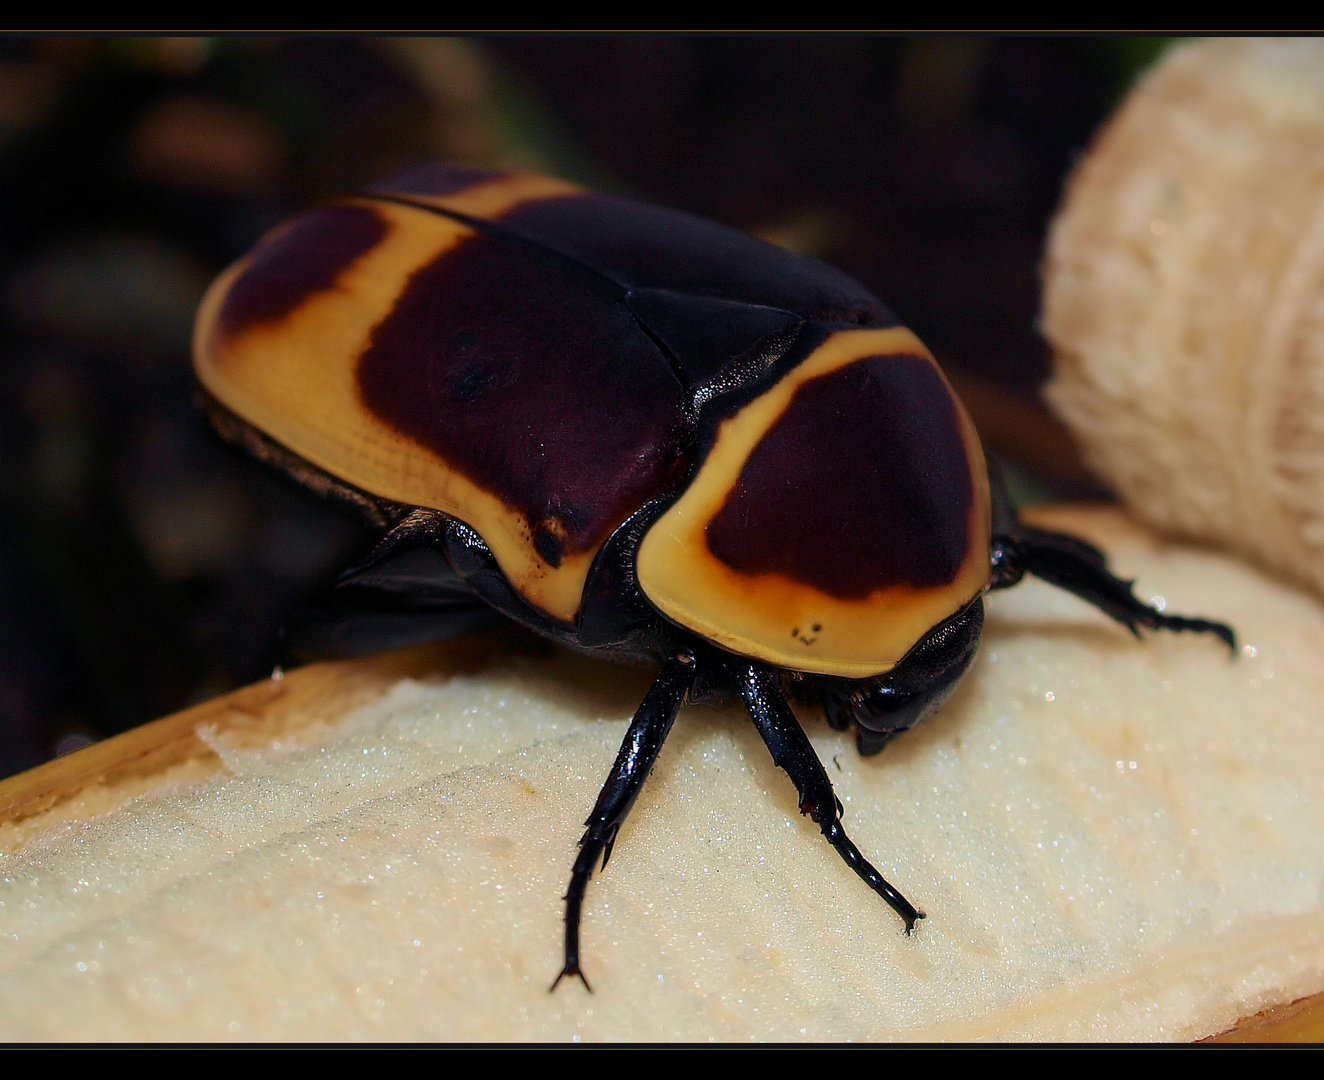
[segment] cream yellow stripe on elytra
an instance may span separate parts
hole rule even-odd
[[[477,183],[458,192],[437,196],[400,192],[399,197],[414,203],[432,206],[480,219],[494,218],[524,202],[585,193],[586,189],[572,183],[552,177],[535,175],[513,174]]]
[[[857,678],[889,671],[921,637],[984,591],[989,575],[989,499],[986,468],[975,427],[955,397],[976,494],[968,528],[974,540],[953,582],[937,588],[890,587],[858,601],[837,598],[779,574],[742,575],[713,556],[706,543],[706,527],[727,501],[752,450],[787,409],[800,385],[859,360],[876,355],[914,354],[934,362],[931,353],[909,329],[898,327],[884,330],[843,330],[834,334],[772,388],[722,423],[713,446],[691,485],[645,536],[637,555],[637,578],[647,598],[670,619],[731,651],[794,670]]]
[[[370,200],[354,200],[375,210],[389,228],[382,241],[343,271],[332,288],[311,295],[286,317],[224,335],[216,322],[229,288],[247,266],[246,259],[229,268],[211,287],[201,305],[194,335],[195,366],[202,385],[231,411],[315,465],[361,489],[387,499],[441,510],[470,524],[488,544],[504,574],[530,603],[558,620],[572,620],[578,609],[593,552],[567,557],[557,569],[547,565],[534,550],[524,517],[453,469],[437,455],[379,420],[362,403],[356,376],[357,363],[375,326],[389,313],[413,273],[473,234],[471,229],[448,218],[400,204]]]

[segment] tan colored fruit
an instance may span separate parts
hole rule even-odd
[[[1133,90],[1077,170],[1050,236],[1046,265],[1043,328],[1056,353],[1056,371],[1045,396],[1077,436],[1092,467],[1142,517],[1160,528],[1220,543],[1324,590],[1324,41],[1217,39],[1178,46]]]
[[[1074,597],[1037,580],[991,595],[983,645],[964,683],[941,711],[870,759],[804,708],[805,727],[841,798],[852,837],[928,914],[913,937],[827,846],[739,707],[685,709],[586,904],[585,966],[596,992],[570,982],[547,992],[561,961],[562,898],[584,819],[652,673],[472,637],[406,653],[306,667],[87,748],[0,783],[0,1039],[9,1040],[921,1040],[1183,1040],[1213,1035],[1261,1009],[1324,992],[1324,606],[1226,556],[1163,543],[1113,509],[1055,508],[1030,520],[1095,541],[1146,598],[1161,590],[1175,610],[1215,613],[1239,629],[1240,659],[1203,635],[1153,635],[1142,641]],[[1320,1040],[1324,997],[1251,1029],[1249,1038]]]

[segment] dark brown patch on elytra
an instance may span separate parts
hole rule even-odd
[[[471,166],[441,163],[427,163],[406,170],[368,188],[367,193],[406,197],[410,195],[440,197],[455,194],[475,185],[500,178],[503,174],[489,170]]]
[[[620,521],[675,481],[684,465],[683,391],[665,358],[632,317],[618,289],[575,262],[514,238],[478,233],[414,273],[391,313],[376,327],[358,365],[358,379],[363,401],[377,417],[439,455],[447,464],[505,502],[529,523],[532,544],[548,564],[556,567],[565,555],[594,549]]]
[[[294,218],[288,227],[260,245],[239,277],[233,282],[223,302],[218,319],[222,334],[233,335],[253,325],[283,319],[311,296],[332,287],[341,273],[384,239],[388,226],[374,209],[359,205],[332,205],[311,210]]]
[[[862,599],[877,590],[896,585],[933,588],[953,581],[968,550],[970,514],[974,493],[960,419],[950,391],[930,360],[913,354],[866,358],[800,386],[787,409],[751,452],[728,499],[707,527],[707,545],[717,558],[742,574],[780,574],[842,599]]]

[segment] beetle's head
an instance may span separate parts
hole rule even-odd
[[[773,386],[721,421],[715,439],[688,488],[642,539],[637,558],[638,581],[648,599],[668,618],[726,649],[793,670],[859,678],[889,670],[929,631],[961,610],[987,587],[989,575],[989,491],[983,454],[972,424],[926,347],[908,330],[897,327],[883,330],[841,330],[832,334]]]

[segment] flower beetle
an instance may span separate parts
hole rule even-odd
[[[984,455],[973,425],[927,348],[861,285],[839,271],[690,215],[587,191],[556,179],[430,164],[293,218],[220,276],[203,301],[195,328],[195,366],[217,430],[313,489],[353,507],[384,532],[379,546],[295,632],[305,648],[343,655],[457,635],[499,614],[575,650],[660,667],[587,821],[566,897],[563,976],[580,977],[579,911],[595,861],[604,863],[682,704],[738,697],[808,813],[844,860],[912,928],[923,915],[873,867],[847,837],[829,778],[787,702],[787,694],[820,703],[833,728],[856,727],[860,752],[870,755],[939,706],[971,664],[981,634],[984,594],[1033,573],[1082,597],[1129,627],[1210,632],[1233,644],[1225,625],[1163,614],[1138,601],[1092,546],[1071,537],[1023,527]]]

